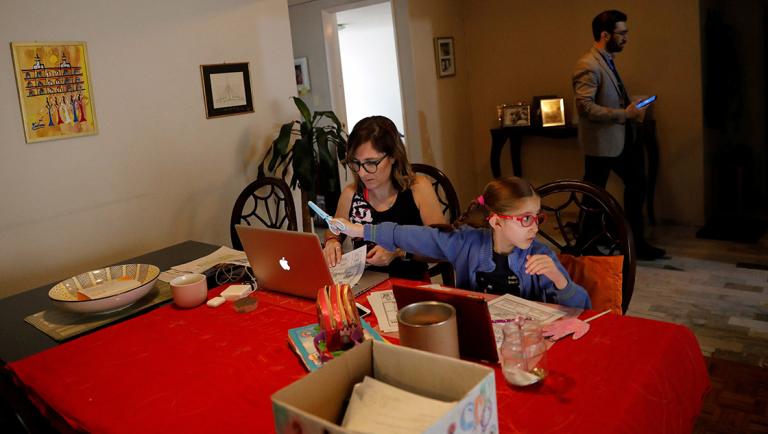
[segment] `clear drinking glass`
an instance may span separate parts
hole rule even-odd
[[[534,384],[544,379],[547,375],[546,360],[546,343],[542,334],[542,326],[536,321],[520,319],[503,326],[503,341],[501,347],[502,365],[504,377],[508,383],[517,386],[525,386]]]

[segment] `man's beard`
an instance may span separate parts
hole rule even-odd
[[[606,47],[606,51],[610,52],[611,53],[617,53],[622,51],[623,47],[617,42],[613,39],[610,39],[607,43]]]

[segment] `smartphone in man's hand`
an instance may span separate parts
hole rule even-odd
[[[643,108],[654,102],[657,98],[657,97],[658,96],[654,95],[650,97],[645,99],[644,99],[636,104],[637,109]]]

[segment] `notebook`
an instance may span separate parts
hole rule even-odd
[[[453,306],[456,311],[460,354],[462,359],[469,359],[480,360],[495,363],[499,361],[495,337],[487,301],[481,293],[453,288],[426,286],[421,282],[406,283],[407,281],[397,280],[393,287],[393,291],[398,310],[410,304],[423,301],[438,301],[447,303]]]
[[[319,288],[334,283],[324,257],[318,237],[311,233],[254,227],[243,225],[236,225],[236,230],[250,265],[260,288],[308,298],[315,299]],[[365,271],[359,283],[352,289],[355,296],[388,278],[388,274]]]

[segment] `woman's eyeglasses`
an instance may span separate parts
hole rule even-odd
[[[545,221],[546,215],[543,213],[534,214],[514,215],[508,215],[495,213],[490,216],[495,215],[503,219],[509,219],[518,221],[522,227],[526,228],[532,226],[535,222],[539,226]]]
[[[385,155],[377,160],[366,160],[362,162],[352,159],[347,161],[348,166],[353,172],[357,173],[361,167],[368,173],[372,174],[376,172],[380,163],[389,156]]]

